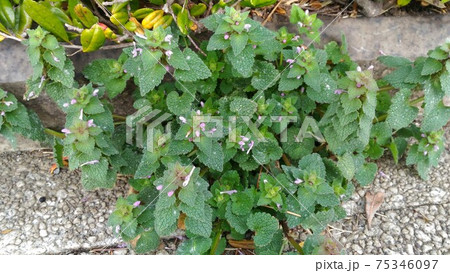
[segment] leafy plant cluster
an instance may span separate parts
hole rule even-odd
[[[175,21],[165,27],[161,25],[135,32],[134,43],[125,48],[118,59],[98,59],[86,66],[82,73],[89,84],[81,85],[74,80],[73,65],[58,42],[59,37],[44,24],[28,32],[27,46],[34,73],[27,85],[26,99],[33,99],[45,91],[66,114],[66,124],[61,133],[42,128],[35,115],[25,109],[11,94],[0,90],[0,132],[8,136],[15,132],[45,138],[44,131],[56,137],[53,142],[56,163],[63,167],[63,158],[67,156],[70,170],[81,169],[83,186],[87,189],[114,187],[117,174],[131,175],[129,182],[135,193],[119,199],[109,221],[113,231],[142,254],[159,247],[160,238],[171,235],[178,229],[184,230],[186,238],[177,249],[178,254],[222,254],[228,244],[250,240],[257,254],[281,254],[288,241],[301,254],[335,253],[340,251],[335,242],[323,235],[326,226],[347,216],[340,204],[354,192],[355,182],[362,186],[371,184],[378,171],[375,161],[389,151],[397,163],[405,155],[407,164],[414,164],[422,178],[426,179],[431,166],[436,166],[444,147],[443,128],[450,118],[450,108],[445,102],[450,94],[450,41],[413,61],[401,57],[382,56],[378,60],[394,70],[382,79],[375,80],[371,69],[363,70],[348,56],[345,39],[342,46],[333,41],[321,48],[316,47],[322,22],[314,16],[293,5],[290,19],[298,28],[298,33],[290,33],[285,27],[273,32],[248,17],[249,13],[228,7],[203,19],[199,23],[211,32],[211,37],[199,45],[186,38],[186,34]],[[127,137],[127,127],[136,127],[136,121],[115,114],[111,101],[128,87],[133,89],[134,109],[139,112],[168,113],[159,124],[148,124],[152,129],[143,134],[143,149],[131,143]],[[311,234],[301,247],[289,234],[289,229],[300,227]],[[423,118],[418,116],[423,109]]]

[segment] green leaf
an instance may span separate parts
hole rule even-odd
[[[238,216],[232,213],[232,206],[231,202],[228,202],[226,209],[225,215],[226,219],[232,228],[233,228],[238,232],[242,234],[246,234],[244,233],[248,230],[247,223],[247,219],[248,215],[246,216]]]
[[[435,59],[431,58],[427,58],[425,62],[422,70],[421,75],[429,75],[434,74],[438,72],[442,69],[443,66],[442,63]]]
[[[35,2],[31,0],[24,0],[23,5],[25,10],[30,17],[37,23],[44,28],[52,33],[56,36],[69,43],[69,38],[63,25],[57,16],[52,13],[47,7],[41,4]]]
[[[443,72],[440,77],[440,81],[442,90],[444,91],[447,96],[450,96],[450,72],[447,70]]]
[[[372,163],[364,163],[362,167],[356,172],[355,177],[358,182],[361,186],[366,186],[370,184],[375,178],[378,169],[376,164],[371,162]]]
[[[223,171],[224,157],[222,146],[218,142],[210,138],[202,137],[200,142],[195,143],[199,149],[198,158],[202,163],[211,168],[218,171]]]
[[[204,212],[201,219],[197,217],[195,218],[188,215],[185,220],[186,231],[193,234],[204,237],[208,238],[211,234],[212,230],[212,209],[208,206],[210,205],[205,205]]]
[[[341,157],[340,157],[338,162],[337,165],[342,174],[347,180],[351,180],[355,174],[355,168],[353,158],[351,154],[350,153],[346,153]]]
[[[167,62],[176,69],[189,70],[190,70],[190,67],[185,59],[185,57],[184,55],[178,47],[172,49],[172,56],[171,54],[170,58],[166,58]]]
[[[75,76],[74,69],[72,62],[70,60],[66,60],[64,67],[62,70],[56,67],[52,67],[49,71],[48,69],[48,74],[49,78],[53,80],[62,84],[67,87],[73,87],[74,79]]]
[[[15,16],[13,7],[10,1],[8,0],[0,0],[0,24],[2,24],[8,28],[13,29],[15,25]]]
[[[278,71],[273,64],[266,62],[261,61],[257,61],[254,66],[254,69],[255,73],[251,81],[252,86],[256,88],[257,90],[262,91],[267,89],[275,85],[279,79],[279,75]]]
[[[408,126],[416,117],[418,113],[417,107],[410,106],[409,101],[411,95],[411,91],[407,89],[402,89],[396,93],[392,100],[392,103],[389,109],[388,114],[386,121],[394,130],[397,130]]]
[[[191,111],[192,106],[192,102],[195,100],[195,96],[194,98],[191,93],[185,92],[180,97],[176,91],[171,91],[167,96],[166,101],[168,109],[174,114],[178,116],[185,114],[186,114]]]
[[[166,70],[163,66],[159,64],[155,64],[152,68],[148,68],[148,67],[141,69],[138,74],[138,84],[140,88],[140,93],[143,97],[144,96],[149,92],[153,90],[154,90],[154,88],[160,84],[164,77],[167,71]]]
[[[257,108],[257,103],[249,99],[240,97],[234,98],[230,105],[230,110],[241,116],[248,116],[250,117],[256,112]]]
[[[396,68],[404,66],[410,65],[413,63],[408,59],[403,57],[393,56],[382,56],[378,57],[378,59],[381,63],[389,67]]]
[[[285,70],[281,75],[278,88],[279,91],[290,91],[298,88],[303,82],[303,80],[302,79],[292,78],[288,78],[289,71]]]
[[[155,231],[148,231],[141,234],[136,244],[136,246],[135,251],[140,254],[149,252],[154,250],[158,247],[160,243],[160,239],[158,235]]]
[[[235,33],[231,34],[230,39],[230,43],[233,50],[234,55],[238,55],[239,54],[243,51],[247,44],[248,38],[248,34],[244,32],[242,33]]]
[[[260,142],[256,144],[252,151],[253,157],[258,164],[261,165],[270,163],[271,161],[275,161],[281,158],[283,151],[281,147],[279,147],[277,142],[275,141],[268,140],[265,142]]]
[[[283,234],[281,230],[279,230],[273,235],[272,239],[269,244],[266,245],[262,247],[256,246],[255,247],[255,253],[258,255],[280,255],[283,250]]]
[[[106,158],[102,157],[97,164],[85,165],[81,167],[82,173],[82,179],[83,187],[87,190],[92,190],[98,188],[112,188],[115,184],[116,180],[115,173],[111,172],[108,172],[108,162]],[[86,162],[80,162],[82,164]]]
[[[313,153],[302,158],[299,162],[298,166],[299,168],[308,172],[313,171],[315,171],[318,176],[324,179],[326,176],[326,171],[325,166],[322,159],[320,155],[316,153]]]
[[[304,228],[308,228],[312,230],[314,234],[317,234],[323,231],[327,226],[329,224],[333,221],[335,215],[334,214],[334,210],[330,209],[327,211],[322,211],[312,214],[306,218],[302,224],[303,229]]]
[[[232,210],[233,214],[238,215],[249,215],[253,207],[253,201],[254,203],[253,196],[251,190],[245,190],[247,191],[235,193],[231,197],[232,201]]]
[[[247,45],[243,51],[239,54],[235,56],[231,51],[226,53],[226,57],[228,62],[230,62],[234,69],[245,78],[250,77],[252,74],[255,55],[254,50],[251,45]]]
[[[218,50],[222,50],[228,48],[230,45],[230,41],[224,39],[224,35],[222,34],[215,34],[211,36],[208,43],[207,48],[208,51]]]
[[[411,1],[412,0],[397,0],[397,5],[401,7],[404,6],[408,5]]]
[[[171,205],[170,207],[155,210],[155,230],[159,236],[167,236],[174,232],[176,230],[177,226],[177,221],[179,216],[179,212],[177,208],[175,206]]]
[[[262,212],[258,212],[251,215],[247,220],[247,224],[250,230],[255,232],[254,240],[255,246],[262,247],[269,244],[275,234],[279,229],[279,224],[278,220],[274,217],[267,213]]]
[[[97,24],[95,24],[89,29],[85,29],[81,34],[80,40],[82,45],[83,52],[92,52],[97,50],[102,47],[104,43],[106,38],[102,28]]]
[[[180,255],[200,255],[205,253],[210,249],[212,242],[213,241],[209,238],[205,238],[198,237],[190,239],[184,241],[178,246],[176,254]]]
[[[207,79],[211,76],[211,72],[200,57],[193,51],[189,48],[186,48],[183,53],[184,54],[186,63],[188,64],[190,69],[186,70],[176,69],[174,73],[174,77],[178,80],[187,82],[191,82],[203,79]]]

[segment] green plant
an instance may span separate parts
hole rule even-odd
[[[311,43],[307,46],[301,38],[308,38],[317,43],[321,21],[294,5],[290,20],[298,26],[298,34],[290,33],[284,27],[274,33],[248,17],[248,13],[225,7],[224,13],[214,13],[199,22],[212,32],[210,39],[198,45],[173,23],[172,27],[136,30],[135,43],[125,48],[118,59],[99,59],[92,62],[82,72],[89,83],[82,86],[73,80],[73,64],[66,56],[53,31],[44,25],[28,32],[27,46],[34,73],[27,86],[26,99],[31,99],[45,91],[66,114],[66,125],[61,133],[42,128],[10,94],[0,91],[0,132],[10,136],[12,131],[27,133],[21,128],[36,128],[36,132],[46,132],[63,140],[54,140],[55,159],[62,167],[63,155],[68,157],[70,169],[81,169],[83,186],[88,189],[113,187],[118,173],[133,176],[128,183],[138,192],[119,199],[109,221],[115,233],[143,254],[159,246],[160,237],[170,235],[178,228],[185,230],[187,238],[178,248],[178,254],[223,254],[228,239],[239,240],[252,238],[256,254],[280,254],[287,241],[301,254],[333,253],[341,251],[331,239],[320,235],[330,223],[346,217],[340,204],[354,192],[354,181],[363,186],[373,182],[378,170],[375,161],[389,150],[396,162],[405,154],[407,164],[415,164],[421,177],[426,179],[430,166],[436,166],[443,149],[443,128],[450,118],[450,108],[444,104],[444,96],[450,96],[450,41],[412,62],[406,58],[383,56],[378,59],[385,65],[393,68],[393,72],[379,80],[373,79],[372,69],[363,70],[348,56],[345,39],[341,45],[331,41],[322,49]],[[152,124],[140,140],[141,145],[130,143],[129,130],[143,121],[115,115],[110,101],[121,93],[132,80],[136,88],[133,93],[134,107],[140,113],[170,113]],[[300,226],[311,233],[302,247],[289,236],[289,229]],[[420,107],[425,111],[419,128],[416,120]],[[89,28],[97,24],[94,19],[84,25]]]

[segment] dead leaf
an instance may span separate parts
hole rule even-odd
[[[139,239],[141,236],[141,234],[139,234],[139,235],[135,237],[135,238],[130,241],[130,244],[132,248],[136,248],[137,243]]]
[[[234,240],[228,240],[228,243],[232,246],[237,248],[248,249],[255,249],[255,246],[253,241],[251,240],[238,240],[240,241]]]
[[[186,229],[185,225],[185,221],[186,215],[187,214],[181,213],[179,217],[177,225],[179,229],[184,230]]]
[[[286,10],[284,8],[278,7],[277,7],[275,12],[278,14],[282,15],[286,15]]]
[[[370,229],[372,220],[376,212],[379,208],[383,202],[384,198],[384,192],[378,192],[374,194],[367,192],[365,196],[366,198],[366,212],[368,224],[368,228]]]
[[[1,231],[1,234],[4,235],[5,235],[11,232],[12,231],[14,231],[12,229],[9,229]]]

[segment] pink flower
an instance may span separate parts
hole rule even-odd
[[[433,149],[435,152],[439,150],[439,146],[438,145],[434,145]]]
[[[422,132],[421,137],[425,138],[426,136],[427,135],[423,133]]]
[[[99,163],[99,160],[91,160],[93,161],[89,161],[84,163],[79,166],[81,167],[87,165],[93,165]]]
[[[236,191],[238,190],[231,190],[227,191],[221,191],[220,194],[226,194],[231,195],[238,192]]]
[[[235,25],[239,25],[241,23],[237,21],[236,20]]]
[[[296,47],[296,50],[297,54],[300,54],[302,50],[302,48],[300,47]]]
[[[99,89],[94,89],[93,92],[93,96],[97,96],[99,91]]]
[[[64,103],[63,106],[65,108],[67,108],[69,105],[69,103]]]
[[[120,225],[117,225],[115,229],[115,232],[118,233],[120,232]]]
[[[230,36],[228,33],[225,33],[224,38],[226,40],[228,40]]]
[[[244,28],[247,32],[250,30],[251,26],[250,24],[246,24],[245,23]]]
[[[345,92],[345,90],[340,89],[336,89],[334,92],[334,94],[340,95],[341,94]]]
[[[282,43],[285,44],[287,42],[286,39],[283,39]]]
[[[256,49],[257,45],[253,45],[253,47],[252,45],[253,49]]]
[[[89,119],[87,123],[88,127],[96,127],[96,125],[94,123],[93,119],[90,119],[90,121]]]
[[[253,140],[247,145],[249,145],[249,149],[247,150],[247,154],[249,154],[249,153],[253,147],[254,145],[254,141]]]
[[[171,39],[174,37],[170,34],[166,35],[166,37],[164,39],[164,41],[169,43],[170,45],[171,43]]]
[[[189,174],[186,176],[182,185],[184,186],[182,187],[186,187],[188,184],[194,171],[196,167],[194,166],[191,170]]]
[[[125,73],[126,75],[127,71],[126,68],[125,70],[124,68],[123,73]]]
[[[170,191],[167,193],[168,197],[171,197],[174,193],[173,189],[172,191]]]
[[[156,189],[159,191],[161,191],[163,189],[163,185],[158,185],[157,187],[156,185]]]
[[[200,102],[201,107],[204,107],[204,103],[205,102],[201,101]]]
[[[65,128],[60,131],[65,134],[66,134],[66,135],[71,133],[71,131],[69,129]]]
[[[141,203],[141,201],[136,201],[135,203],[134,201],[133,207],[135,207],[135,208],[139,206]]]
[[[282,93],[280,94],[282,98],[283,97],[285,96],[285,93]]]
[[[295,35],[292,39],[292,41],[297,41],[300,37],[301,36]]]
[[[249,138],[245,136],[241,136],[241,139],[245,142],[249,141]]]
[[[303,182],[303,180],[302,179],[296,178],[294,182],[295,184],[299,184]]]
[[[148,40],[146,39],[148,38],[144,35],[137,33],[136,32],[136,36],[142,39]]]
[[[217,129],[215,128],[213,128],[209,131],[212,135],[212,133],[216,132]]]
[[[173,53],[171,50],[167,50],[166,52],[165,50],[165,54],[168,58],[169,60],[170,58]]]
[[[181,116],[179,118],[181,122],[185,124],[187,121],[185,117]]]
[[[77,100],[76,99],[72,99],[70,102],[71,106],[72,105],[77,103]]]
[[[286,62],[290,64],[292,64],[296,61],[293,59],[287,59]]]
[[[197,129],[195,133],[196,137],[200,137],[200,131],[198,130]]]
[[[1,116],[5,116],[5,112],[3,111],[1,111],[0,114]]]
[[[142,49],[141,48],[137,48],[135,47],[132,52],[132,57],[134,58],[141,54],[142,53]]]
[[[363,85],[362,84],[358,82],[357,84],[356,82],[356,87],[359,88]]]
[[[4,104],[8,107],[12,105],[14,103],[11,101],[4,101]]]

